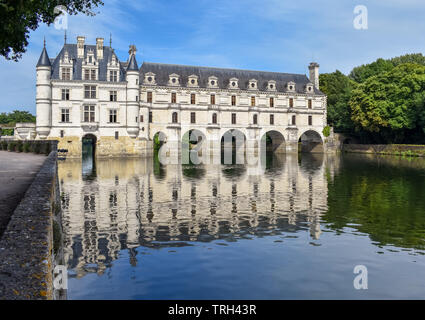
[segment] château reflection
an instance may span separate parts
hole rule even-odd
[[[313,240],[320,237],[320,218],[327,210],[327,178],[323,155],[306,156],[288,155],[268,155],[261,167],[242,165],[161,165],[156,158],[144,159],[121,159],[97,160],[92,166],[82,161],[68,160],[60,163],[59,168],[63,214],[65,261],[70,269],[74,269],[79,277],[88,272],[102,273],[118,256],[120,250],[129,249],[130,264],[138,263],[134,249],[141,246],[153,248],[187,246],[193,241],[207,242],[219,239],[231,241],[282,234],[293,234],[301,230],[309,232]]]

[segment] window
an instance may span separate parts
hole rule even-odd
[[[117,100],[117,91],[110,91],[110,101],[112,102],[116,102]]]
[[[111,70],[109,73],[111,83],[112,82],[118,82],[118,72],[116,70]]]
[[[69,109],[61,109],[61,122],[67,123],[70,122],[69,119]]]
[[[196,123],[196,113],[195,112],[191,112],[191,122],[192,124]]]
[[[64,130],[60,130],[60,137],[63,138],[64,136]]]
[[[272,97],[270,97],[270,107],[274,107],[274,98]]]
[[[270,125],[274,125],[274,116],[272,113],[270,116]]]
[[[217,113],[213,113],[212,118],[212,122],[213,124],[217,124]]]
[[[152,123],[153,121],[153,115],[151,110],[149,113],[149,123]]]
[[[84,79],[87,80],[96,80],[96,69],[84,69]]]
[[[66,100],[66,101],[70,100],[70,98],[69,89],[62,89],[62,100]]]
[[[236,97],[237,96],[233,95],[231,97],[231,104],[232,106],[236,106]]]
[[[178,116],[177,112],[173,112],[172,115],[172,123],[178,123]]]
[[[296,125],[296,117],[294,114],[292,117],[292,125]]]
[[[117,131],[115,131],[115,139],[118,140],[119,138],[119,132]]]
[[[117,110],[112,109],[110,110],[109,111],[109,122],[112,123],[117,123]]]
[[[251,99],[251,106],[255,106],[256,105],[255,102],[255,96],[252,96]]]
[[[91,80],[96,80],[96,69],[91,69]]]
[[[253,124],[255,124],[255,126],[258,122],[258,116],[259,115],[255,114],[253,116]]]
[[[195,94],[191,94],[191,104],[195,104],[196,103],[196,99]]]
[[[210,103],[213,105],[215,105],[215,94],[211,94],[210,99]]]
[[[308,116],[308,125],[311,126],[312,124],[312,116]]]
[[[144,122],[144,118],[143,115],[140,115],[140,122],[143,123]]]
[[[85,86],[85,96],[83,96],[87,99],[95,99],[96,97],[96,86]]]
[[[136,100],[138,103],[139,99],[139,97],[138,94],[135,98],[135,102]]]
[[[136,85],[140,84],[139,83],[139,79],[136,79]]]
[[[308,101],[308,108],[311,109],[312,107],[312,101],[310,98]]]
[[[294,104],[293,98],[290,98],[289,101],[289,107],[292,108]]]
[[[84,122],[95,122],[95,106],[91,105],[92,106],[84,106]]]
[[[176,94],[177,93],[173,92],[171,94],[171,103],[176,103]]]
[[[147,101],[148,103],[152,103],[153,99],[152,96],[152,92],[148,91],[150,92],[147,92]]]
[[[231,122],[232,124],[236,124],[236,113],[232,113],[231,116]]]
[[[62,80],[70,80],[70,68],[62,68],[62,74],[61,76]]]

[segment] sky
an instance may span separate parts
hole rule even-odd
[[[67,17],[67,43],[75,43],[78,35],[86,36],[86,44],[95,44],[96,37],[103,37],[107,46],[112,33],[112,45],[120,60],[127,61],[129,44],[136,44],[139,67],[143,61],[180,64],[308,74],[308,63],[315,61],[320,64],[320,72],[325,73],[339,70],[347,74],[356,66],[374,61],[378,58],[389,58],[409,53],[425,53],[425,0],[260,0],[194,0],[166,0],[104,0],[105,5],[94,10],[98,13],[93,17],[81,15]],[[9,112],[13,110],[27,110],[35,114],[35,68],[43,46],[43,38],[46,37],[46,47],[50,58],[56,57],[64,42],[64,30],[42,24],[37,30],[31,32],[27,51],[19,62],[8,61],[0,56],[0,112]],[[358,15],[354,10],[359,4],[367,7],[367,29],[354,28],[354,21]]]

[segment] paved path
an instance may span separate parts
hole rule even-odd
[[[7,226],[7,225],[14,210],[17,206],[39,170],[46,159],[46,155],[40,155],[29,153],[19,153],[4,151],[0,151],[0,238]]]

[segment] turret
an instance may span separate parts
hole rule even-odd
[[[51,126],[51,99],[52,93],[50,79],[51,81],[51,64],[44,44],[43,50],[36,66],[36,75],[37,73],[36,82],[36,131],[39,139],[46,139],[50,132]]]
[[[130,137],[134,138],[138,137],[139,129],[139,71],[135,55],[136,50],[134,46],[130,46],[130,55],[128,64],[126,72],[127,90],[127,131]]]
[[[319,64],[315,62],[311,62],[309,66],[309,78],[316,88],[319,89]]]

